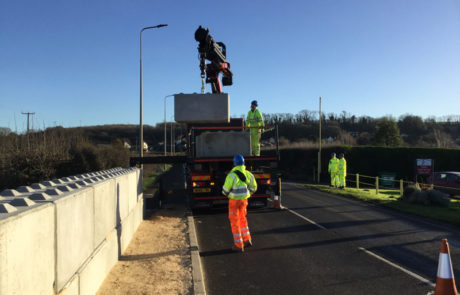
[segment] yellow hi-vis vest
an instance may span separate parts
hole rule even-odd
[[[343,159],[339,159],[338,168],[338,172],[341,173],[345,174],[346,176],[347,167],[347,163],[345,159],[346,158],[341,158]]]
[[[264,123],[261,111],[257,109],[253,110],[255,111],[250,110],[247,115],[245,125],[246,123],[246,127],[263,127],[264,125]],[[251,133],[255,133],[262,132],[262,129],[251,128],[250,131]]]
[[[338,172],[339,159],[338,159],[335,157],[334,157],[330,159],[328,168],[328,172],[332,173],[337,172]]]
[[[227,176],[222,190],[222,193],[228,197],[228,198],[238,200],[242,200],[246,199],[250,197],[251,193],[255,193],[257,189],[257,183],[252,173],[247,170],[243,164],[239,166],[235,166],[230,172]],[[246,181],[241,180],[239,176],[233,171],[239,170],[245,177]]]

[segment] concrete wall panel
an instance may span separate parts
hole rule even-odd
[[[114,179],[110,179],[93,185],[94,193],[95,230],[94,231],[94,247],[95,249],[116,226],[117,201],[116,188],[116,183]]]
[[[128,175],[124,174],[116,177],[116,186],[115,190],[117,198],[117,212],[118,216],[117,220],[117,224],[119,224],[121,220],[125,219],[128,216],[129,212],[129,180]]]
[[[0,294],[53,294],[53,287],[55,272],[54,239],[55,228],[54,227],[54,208],[50,203],[40,205],[22,212],[0,220]]]
[[[118,260],[118,252],[117,233],[114,229],[107,237],[107,239],[97,248],[88,262],[81,270],[79,274],[80,278],[80,295],[90,295],[95,294],[112,268]]]
[[[174,107],[175,121],[182,123],[220,123],[226,123],[230,122],[230,108],[229,95],[224,93],[218,93],[212,94],[209,93],[205,94],[176,94],[174,97]]]
[[[77,271],[84,261],[91,256],[94,249],[94,210],[93,193],[95,191],[91,188],[86,188],[64,196],[54,201],[56,208],[56,244],[57,250],[56,254],[57,260],[56,283],[57,291],[61,290]]]

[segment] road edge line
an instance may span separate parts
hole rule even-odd
[[[292,210],[287,207],[283,206],[281,206],[281,208],[286,210],[295,215],[305,220],[319,228],[322,229],[326,230],[327,228],[304,216],[299,213]]]
[[[192,213],[188,212],[187,214],[188,232],[190,244],[190,251],[192,267],[192,278],[193,284],[194,294],[199,295],[206,295],[206,291],[204,281],[204,279],[199,251],[195,225],[193,215]]]
[[[358,250],[362,251],[371,256],[393,267],[402,271],[412,277],[434,288],[435,287],[435,283],[409,270],[390,261],[385,258],[378,255],[373,252],[366,249],[362,247],[358,247]]]

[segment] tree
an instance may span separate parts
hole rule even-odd
[[[397,146],[401,145],[402,140],[401,139],[400,132],[398,126],[396,122],[393,118],[389,117],[384,117],[379,120],[377,124],[374,139],[374,144],[378,145],[389,146]]]

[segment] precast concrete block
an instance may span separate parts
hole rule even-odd
[[[230,106],[229,95],[225,93],[216,93],[212,94],[208,93],[204,94],[176,94],[174,97],[174,113],[175,121],[181,123],[226,123],[230,122]]]
[[[63,196],[54,200],[57,221],[56,226],[56,292],[60,291],[69,281],[86,259],[90,257],[94,249],[94,200],[93,189],[89,187],[71,193],[67,193]]]
[[[94,252],[89,261],[81,269],[79,273],[79,295],[89,295],[96,294],[97,291],[112,268],[116,263],[118,259],[118,251],[117,232],[116,230],[112,230],[107,237]]]
[[[51,182],[57,185],[65,183],[66,182],[61,179],[53,179]]]
[[[137,172],[133,171],[127,174],[127,175],[129,183],[129,189],[128,193],[129,203],[128,201],[129,208],[129,212],[131,212],[136,207],[138,194],[138,178],[136,177],[136,173]]]
[[[24,211],[19,210],[12,214],[8,214],[6,218],[2,218],[0,213],[0,294],[54,294],[53,290],[53,286],[55,278],[55,222],[54,209],[52,203],[39,205]]]
[[[124,219],[128,216],[129,212],[129,180],[127,175],[120,175],[115,178],[116,184],[115,191],[117,199],[117,225],[121,223],[119,222]]]
[[[50,189],[46,189],[44,192],[49,195],[55,197],[55,196],[59,196],[64,194],[64,192],[56,188],[48,188]]]
[[[93,185],[92,187],[94,191],[94,210],[95,214],[94,218],[95,222],[94,239],[94,248],[98,245],[104,240],[108,233],[116,227],[117,213],[117,205],[116,184],[115,180],[109,180]]]
[[[85,179],[86,180],[79,180],[75,182],[77,184],[83,187],[88,185],[91,183],[89,182]]]
[[[22,195],[20,194],[22,193],[14,189],[6,189],[1,192],[0,191],[0,196],[3,197],[14,197]]]
[[[56,190],[57,189],[63,192],[69,192],[73,190],[74,189],[67,185],[58,185],[60,186],[56,186]]]
[[[127,217],[122,220],[118,230],[120,231],[119,236],[120,234],[120,245],[121,253],[122,253],[126,250],[137,227],[135,223],[136,222],[135,218],[136,214],[134,209]]]
[[[78,189],[82,187],[81,185],[75,182],[74,182],[67,184],[67,186],[73,189]]]
[[[217,132],[204,132],[196,137],[196,157],[232,157],[236,154],[241,154],[244,156],[250,156],[251,152],[250,132],[235,131],[225,132],[219,131]]]

